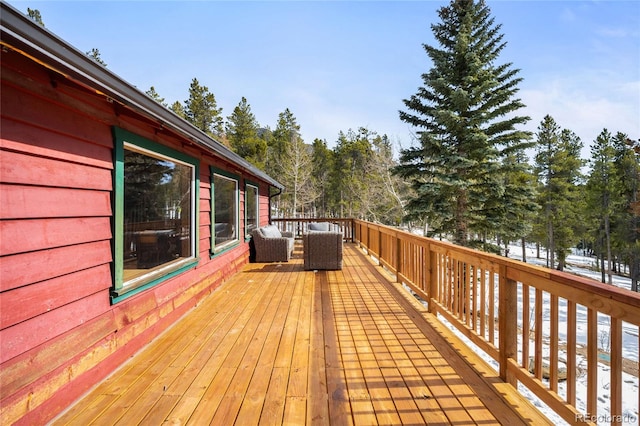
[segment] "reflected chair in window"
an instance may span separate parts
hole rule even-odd
[[[152,231],[143,231],[136,234],[136,245],[137,267],[141,269],[150,268],[154,267],[160,264],[160,249],[158,239],[158,235]]]

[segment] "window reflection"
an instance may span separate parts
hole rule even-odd
[[[247,185],[245,192],[245,204],[246,234],[250,233],[257,227],[259,222],[258,209],[258,187],[251,185]]]
[[[238,185],[237,180],[229,178],[225,176],[214,174],[213,182],[214,194],[214,247],[216,250],[222,248],[228,244],[238,240],[237,217],[238,219]]]
[[[171,159],[125,148],[124,153],[124,231],[125,237],[123,259],[125,282],[179,259],[193,256],[191,240],[192,218],[192,184],[194,177],[193,166],[180,163]]]

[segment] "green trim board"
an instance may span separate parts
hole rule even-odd
[[[241,176],[214,166],[210,166],[210,189],[211,207],[210,220],[211,224],[210,249],[210,255],[213,257],[227,251],[232,248],[240,244],[240,232],[239,228],[240,220],[240,186]],[[216,192],[214,179],[216,174],[217,175],[235,182],[235,210],[234,225],[235,239],[229,241],[218,247],[216,247],[216,228],[216,219],[215,196]]]
[[[112,303],[116,303],[121,300],[159,283],[182,272],[195,266],[198,260],[199,247],[198,231],[199,185],[199,160],[181,152],[145,138],[118,127],[113,127],[114,147],[114,191],[112,200],[113,210],[113,274]],[[135,284],[127,285],[124,279],[125,265],[125,197],[125,152],[128,147],[141,150],[151,157],[156,154],[161,161],[162,157],[190,167],[193,174],[190,186],[191,197],[190,202],[190,214],[189,245],[191,253],[188,257],[176,260],[174,264],[167,262],[167,266],[140,276],[132,280]]]
[[[251,235],[247,232],[248,226],[248,220],[247,207],[248,203],[247,201],[248,187],[253,187],[256,191],[256,212],[257,226],[259,226],[260,208],[260,203],[259,199],[260,197],[260,193],[259,184],[249,180],[245,179],[244,184],[244,197],[245,201],[244,206],[244,235],[245,243],[251,239]]]

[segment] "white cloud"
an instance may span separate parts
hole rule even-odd
[[[551,80],[523,90],[520,93],[522,100],[527,106],[526,112],[532,119],[528,126],[528,130],[535,131],[545,115],[551,115],[559,126],[570,130],[577,134],[581,139],[585,147],[583,155],[588,156],[590,143],[606,128],[612,133],[620,131],[627,134],[633,139],[640,137],[640,81],[626,82],[586,81],[589,79],[576,77],[572,79],[564,78]]]

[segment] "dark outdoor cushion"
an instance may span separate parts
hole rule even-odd
[[[262,228],[261,227],[263,235],[267,238],[278,238],[282,237],[282,235],[280,231],[276,226],[272,225],[269,225]]]
[[[309,231],[329,231],[330,229],[330,224],[327,222],[323,222],[319,223],[315,222],[316,223],[309,223],[308,228]]]

